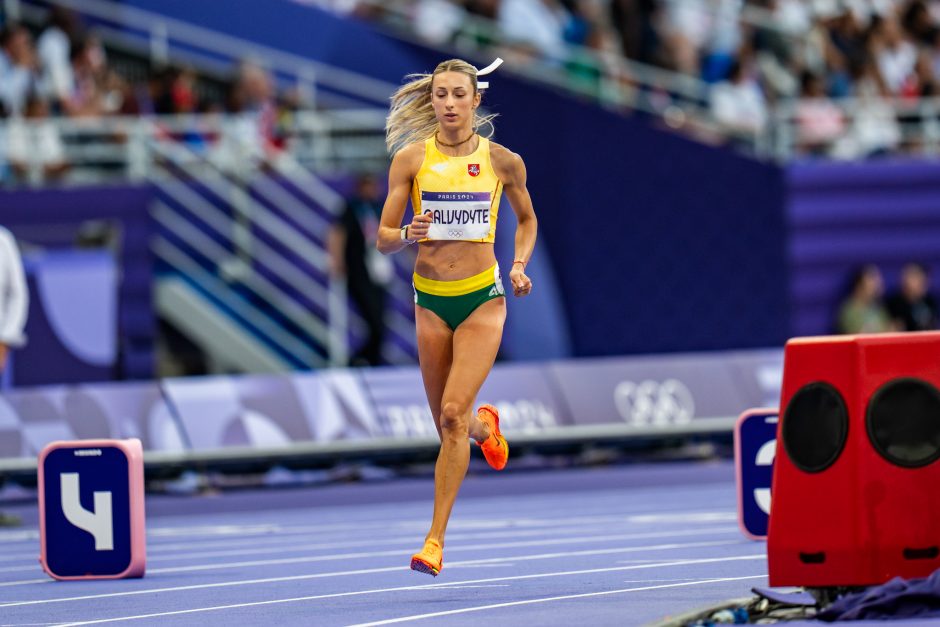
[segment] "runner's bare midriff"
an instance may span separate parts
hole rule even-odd
[[[441,281],[452,281],[472,277],[492,267],[496,262],[493,244],[467,241],[438,241],[420,242],[415,271],[419,276],[429,279]]]

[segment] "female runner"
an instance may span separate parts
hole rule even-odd
[[[419,246],[413,277],[419,361],[427,398],[442,443],[435,468],[435,494],[433,516],[423,549],[412,557],[411,569],[437,576],[443,565],[442,551],[447,523],[470,459],[468,436],[480,445],[488,463],[498,471],[505,467],[509,448],[500,431],[497,410],[488,404],[473,412],[474,401],[495,360],[500,344],[506,313],[505,294],[493,247],[500,197],[504,191],[516,215],[515,252],[509,277],[515,297],[529,295],[533,285],[525,270],[536,242],[537,222],[527,187],[525,166],[520,156],[478,134],[476,130],[493,119],[477,113],[481,101],[476,68],[463,60],[442,61],[432,73],[415,75],[393,95],[386,127],[388,148],[393,157],[389,175],[389,188],[378,231],[377,248],[387,255],[417,242]],[[405,226],[401,226],[409,195],[414,214]]]

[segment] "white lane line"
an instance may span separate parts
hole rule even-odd
[[[268,560],[259,560],[151,569],[149,573],[160,574],[277,565],[378,557],[387,557],[401,555],[401,550],[392,550],[309,556]],[[615,534],[604,536],[592,536],[576,538],[562,538],[533,540],[518,542],[486,543],[486,550],[509,549],[577,544],[591,544],[616,541],[673,537],[686,534],[678,534],[667,532],[649,532],[641,534]],[[479,546],[470,545],[447,548],[449,553],[470,551],[477,552],[481,550]],[[713,533],[739,533],[738,528],[720,528]],[[743,544],[745,540],[735,540],[721,543]],[[680,545],[668,544],[645,550],[656,550],[663,546],[676,547]],[[630,551],[644,550],[643,547],[630,547]],[[699,531],[693,535],[702,535]]]
[[[94,625],[167,616],[178,616],[182,614],[195,614],[201,612],[211,612],[286,603],[295,603],[340,597],[410,590],[426,590],[430,588],[450,588],[455,586],[446,586],[439,584],[431,584],[423,586],[407,586],[396,588],[387,588],[379,590],[365,590],[353,592],[343,592],[332,594],[324,594],[288,599],[274,599],[267,601],[256,601],[249,603],[236,603],[229,605],[218,605],[211,607],[200,607],[184,610],[108,618],[70,623],[65,623],[60,627],[76,627],[80,625]],[[764,574],[739,577],[727,577],[720,579],[708,579],[699,581],[605,591],[529,600],[443,612],[392,619],[391,622],[404,622],[408,620],[416,620],[454,613],[479,611],[485,609],[530,603],[538,603],[585,596],[598,596],[602,594],[616,594],[622,592],[634,592],[725,581],[738,581],[744,579],[759,579],[768,575]],[[529,578],[544,576],[545,577],[593,573],[599,571],[572,571],[565,573],[546,573],[542,575],[528,575]],[[371,625],[379,625],[387,623],[365,623]],[[460,583],[478,583],[469,581]]]
[[[632,515],[628,517],[627,522],[634,524],[657,524],[672,523],[681,524],[727,522],[737,520],[737,513],[726,511],[708,511],[706,512],[681,512],[666,514],[652,514]]]
[[[170,611],[84,621],[65,624],[61,627],[70,627],[74,625],[91,625],[166,616],[174,616],[233,609],[309,601],[395,592],[448,588],[470,584],[485,584],[502,581],[516,581],[526,579],[540,579],[548,577],[562,577],[618,571],[689,565],[688,561],[681,562],[664,562],[660,564],[648,564],[641,566],[623,566],[612,568],[598,568],[587,570],[578,570],[549,573],[539,573],[532,575],[518,575],[510,577],[497,577],[447,583],[437,583],[414,586],[401,586],[393,588],[382,588],[370,590],[357,590],[349,592],[339,592],[286,599],[273,599],[266,601],[256,601]],[[734,557],[714,558],[703,560],[696,560],[695,563],[710,563],[757,559],[765,557],[761,555],[743,555]],[[766,575],[756,575],[748,578],[766,577]]]
[[[317,579],[344,576],[406,571],[408,567],[390,567],[333,572],[214,583],[109,593],[52,599],[29,600],[6,603],[0,603],[0,608],[98,599],[151,594],[209,589]],[[612,567],[555,573],[511,576],[458,582],[452,583],[487,583],[499,581],[519,580],[561,575],[624,571],[673,566],[711,563],[741,560],[766,559],[766,555],[762,554],[716,558],[683,559],[657,563]],[[490,560],[480,560],[452,563],[448,564],[448,568],[485,564],[489,562],[499,562],[501,558]],[[507,561],[512,560],[523,561],[518,558],[502,558]],[[442,583],[431,586],[445,586],[450,584]],[[341,593],[340,596],[359,593]],[[532,556],[543,560],[542,556]],[[410,586],[400,589],[413,589]]]
[[[209,571],[254,567],[312,563],[328,561],[397,556],[401,554],[401,549],[394,550],[358,552],[262,560],[255,560],[148,569],[148,574],[160,574]],[[520,548],[575,544],[590,544],[602,542],[720,534],[740,534],[738,527],[717,527],[706,530],[691,530],[684,532],[663,531],[621,534],[602,536],[569,537],[498,543],[487,543],[487,549]],[[0,588],[33,584],[44,580],[26,580],[0,583]],[[480,547],[476,545],[448,547],[448,552],[480,551]],[[742,539],[731,543],[749,543]]]
[[[46,578],[46,579],[18,580],[17,581],[0,583],[0,587],[8,587],[28,585],[37,584],[45,584],[52,583],[51,579]],[[0,607],[2,607],[1,603]]]
[[[38,567],[38,555],[33,555],[30,559],[29,565],[14,566],[8,567],[4,567],[0,568],[0,573],[4,573],[21,572],[29,570],[32,571],[36,570]],[[4,627],[1,624],[0,627]]]
[[[280,523],[261,523],[240,525],[224,524],[210,525],[148,526],[147,534],[149,545],[156,546],[164,539],[192,538],[200,536],[237,537],[241,539],[249,535],[267,536],[335,532],[347,534],[356,531],[397,528],[403,530],[424,529],[428,522],[423,519],[412,519],[391,524],[370,522],[360,523],[351,521],[314,525],[286,526]],[[667,512],[639,514],[631,509],[618,514],[564,517],[565,518],[524,516],[502,519],[466,519],[452,522],[449,527],[453,531],[468,531],[504,528],[515,529],[526,527],[537,529],[582,525],[629,524],[633,522],[672,522],[686,524],[690,522],[708,522],[708,516],[722,520],[736,520],[735,515],[727,512],[704,512],[698,521],[681,521],[678,514]],[[40,540],[37,528],[0,532],[0,542],[23,542]],[[0,555],[0,562],[9,559]]]
[[[392,624],[487,610],[558,601],[627,593],[716,583],[752,579],[765,578],[767,574],[746,576],[717,578],[687,582],[629,588],[551,597],[547,597],[464,608],[402,617],[352,625],[349,627],[375,627]],[[91,624],[89,623],[75,623],[79,624]]]
[[[648,531],[602,536],[593,536],[587,532],[577,537],[546,538],[541,540],[516,541],[498,544],[488,542],[487,547],[496,549],[535,546],[546,546],[554,544],[580,544],[598,541],[640,540],[656,538],[681,537],[729,533],[738,534],[738,527],[709,527],[705,529],[688,530],[683,532],[667,531]],[[339,543],[320,542],[315,544],[295,545],[275,549],[267,547],[229,551],[195,553],[179,556],[162,556],[163,560],[184,558],[189,559],[265,554],[284,552],[311,551],[324,548],[342,548],[380,544],[386,546],[400,544],[408,547],[416,542],[413,536],[399,538]],[[184,572],[188,570],[210,570],[248,566],[300,563],[310,560],[317,561],[387,556],[398,552],[383,551],[335,554],[310,557],[285,558],[281,561],[267,560],[260,562],[231,562],[227,564],[217,564],[171,567],[160,569],[147,569],[151,573]],[[454,537],[462,540],[499,537],[517,538],[528,535],[538,535],[542,532],[506,532],[482,534],[454,534]],[[35,562],[27,566],[0,568],[0,572],[18,572],[36,570]],[[475,550],[465,546],[458,546],[448,549],[452,551]],[[147,555],[148,564],[161,558]],[[23,585],[16,582],[7,582],[0,586]],[[572,529],[581,532],[585,530]]]
[[[324,524],[288,526],[278,523],[262,523],[242,525],[221,524],[217,525],[195,525],[155,527],[148,530],[148,538],[166,538],[191,537],[195,535],[216,535],[221,537],[254,534],[314,533],[341,532],[345,534],[357,531],[399,529],[403,530],[424,529],[427,525],[426,519],[413,519],[391,523],[340,521]],[[541,517],[523,516],[501,519],[477,519],[467,518],[453,521],[448,528],[454,531],[467,531],[525,527],[542,528],[593,524],[630,523],[632,517],[662,517],[665,523],[672,517],[681,515],[681,511],[639,512],[632,510],[610,515],[608,506],[604,515],[560,517],[550,516]],[[698,512],[703,517],[720,517],[725,521],[737,521],[736,515],[733,510],[723,510],[715,512]],[[677,524],[687,524],[691,521],[673,520]]]
[[[636,547],[611,548],[538,554],[530,555],[495,558],[484,558],[476,560],[468,560],[449,563],[448,568],[476,567],[484,565],[490,567],[501,564],[527,561],[598,555],[609,555],[621,553],[672,550],[690,548],[703,548],[741,544],[741,540],[729,540],[679,544],[673,543],[658,545],[647,545]],[[11,582],[0,584],[0,587],[6,587],[39,583],[44,584],[52,583],[52,579],[37,579],[20,582]],[[401,551],[372,552],[368,555],[375,557],[400,556]],[[345,557],[333,555],[316,558],[305,558],[305,562],[322,561],[329,561]],[[377,569],[377,573],[398,570],[398,566],[384,569]],[[475,550],[472,547],[459,547],[459,550]],[[164,569],[164,571],[170,570],[174,572],[188,569]],[[333,574],[340,576],[347,573],[341,571]],[[163,571],[151,569],[150,574]],[[653,563],[657,560],[646,560]]]
[[[239,547],[247,545],[257,547],[260,540],[270,541],[274,544],[295,542],[293,535],[321,534],[326,531],[342,531],[348,535],[355,528],[345,524],[287,526],[277,523],[260,523],[253,525],[213,525],[174,527],[152,527],[148,529],[148,561],[165,559],[158,551],[174,549],[186,550],[196,546],[204,549],[230,546]],[[485,530],[488,534],[493,529],[505,529],[502,535],[510,536],[514,533],[536,535],[541,532],[559,532],[567,527],[580,533],[588,533],[589,525],[606,526],[613,524],[628,524],[629,514],[621,515],[587,516],[547,519],[535,519],[530,517],[477,521],[472,520],[454,521],[450,526],[452,541],[464,537],[470,537],[471,532]],[[0,562],[37,560],[36,552],[0,555]],[[417,529],[424,530],[427,522],[415,520],[397,522],[391,526],[405,530]],[[32,541],[40,538],[37,530],[24,530],[15,532],[7,532]],[[337,547],[367,546],[377,541],[358,541],[363,544],[339,541],[331,545]],[[237,537],[237,539],[215,541],[200,539],[201,534],[226,538]],[[163,539],[176,540],[180,537],[195,537],[191,542],[162,543]],[[696,531],[684,532],[676,531],[675,535],[693,535]],[[667,518],[670,514],[647,514]],[[468,534],[461,537],[461,531]],[[14,572],[6,570],[0,572]]]
[[[449,528],[456,529],[466,525],[473,525],[479,528],[491,528],[495,526],[514,526],[528,523],[540,525],[587,523],[626,522],[633,516],[662,517],[669,522],[669,509],[661,513],[642,512],[646,509],[662,510],[661,495],[648,502],[636,500],[617,514],[611,514],[607,494],[621,494],[621,490],[578,492],[579,499],[589,496],[596,496],[599,502],[597,509],[607,514],[558,518],[554,516],[557,506],[557,500],[551,501],[551,508],[536,507],[532,514],[514,519],[467,521],[453,521]],[[247,533],[263,533],[280,532],[291,528],[278,523],[191,525],[192,519],[181,516],[160,516],[162,520],[178,519],[187,523],[180,526],[170,525],[148,529],[148,536],[163,537],[202,535],[235,535]],[[299,532],[316,531],[320,532],[376,529],[387,529],[390,525],[372,520],[359,521],[346,519],[327,524],[309,525],[295,527]],[[0,531],[0,543],[37,540],[39,536],[38,528]],[[399,526],[424,528],[428,523],[423,517],[397,523],[391,526]],[[521,509],[517,496],[474,498],[474,501],[507,500],[514,504],[514,509]],[[332,513],[351,506],[331,506],[325,509]],[[522,503],[523,507],[532,510],[531,506],[539,503]],[[206,514],[206,516],[224,516],[232,513]],[[680,514],[683,510],[677,506],[676,513]],[[726,486],[720,485],[722,496]],[[701,495],[701,488],[694,492]],[[299,510],[291,509],[284,512],[293,512]],[[721,511],[728,512],[733,507]],[[544,512],[543,516],[534,515]],[[704,490],[708,486],[699,486]]]
[[[25,529],[27,530],[6,531],[0,532],[0,543],[13,542],[22,542],[36,540],[39,538],[39,532],[35,529]]]
[[[486,584],[474,585],[456,585],[448,586],[447,589],[465,589],[488,588],[506,588],[510,587],[510,584]]]
[[[411,535],[385,539],[375,537],[364,540],[297,544],[297,538],[281,537],[253,538],[237,541],[226,541],[221,543],[195,542],[201,548],[235,547],[227,550],[191,551],[193,544],[147,545],[147,564],[161,561],[188,560],[236,556],[308,551],[375,546],[413,545],[416,537]],[[560,528],[522,530],[518,529],[465,533],[455,532],[448,534],[448,542],[452,544],[467,540],[506,538],[514,539],[555,536],[575,533],[582,536],[588,536],[601,529],[610,532],[609,527],[572,526]],[[26,565],[0,567],[0,573],[34,570],[38,559],[38,552],[11,556],[0,556],[0,561],[26,561]],[[696,535],[704,530],[681,532],[655,532],[655,536],[642,536],[649,537]],[[180,549],[182,553],[166,552],[169,548]],[[253,548],[242,548],[248,543]],[[646,535],[652,532],[641,532]]]

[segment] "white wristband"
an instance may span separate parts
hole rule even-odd
[[[407,246],[408,245],[413,244],[414,240],[409,239],[408,236],[409,225],[406,225],[400,228],[400,236],[401,240],[405,242]]]

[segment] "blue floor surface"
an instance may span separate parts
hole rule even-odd
[[[380,625],[417,622],[472,626],[495,620],[518,625],[641,625],[728,599],[749,596],[751,586],[767,586],[765,545],[744,539],[737,527],[733,471],[730,462],[657,464],[587,469],[472,474],[466,481],[451,518],[441,576],[434,578],[408,570],[409,556],[420,548],[431,516],[433,482],[429,479],[395,480],[374,483],[230,493],[215,497],[148,497],[147,508],[148,552],[146,577],[137,580],[54,582],[38,566],[38,537],[34,507],[20,507],[25,527],[0,531],[0,625],[76,625],[132,622],[143,625]]]

